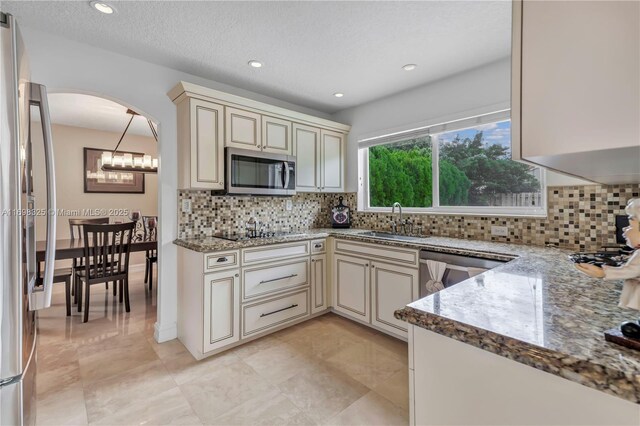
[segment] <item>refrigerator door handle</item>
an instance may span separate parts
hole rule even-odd
[[[30,93],[29,106],[38,106],[40,113],[40,117],[42,125],[44,146],[46,177],[47,199],[46,239],[45,264],[42,289],[30,288],[29,301],[29,306],[30,310],[37,310],[50,307],[52,295],[53,279],[55,264],[56,222],[57,222],[56,209],[55,175],[54,158],[52,141],[51,126],[46,87],[42,85],[34,83],[30,83]]]

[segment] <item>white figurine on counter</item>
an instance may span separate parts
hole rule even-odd
[[[615,267],[605,266],[601,267],[594,265],[584,263],[580,263],[575,265],[578,270],[594,278],[602,278],[606,280],[612,280],[625,279],[619,305],[621,307],[629,308],[640,310],[640,250],[636,250],[623,266]],[[640,197],[629,201],[625,210],[629,217],[629,226],[624,229],[624,235],[627,245],[632,248],[636,249],[640,248]]]

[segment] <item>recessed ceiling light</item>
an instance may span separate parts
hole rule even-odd
[[[406,71],[411,71],[417,68],[417,65],[415,64],[407,64],[403,66],[402,69]]]
[[[256,60],[251,60],[247,63],[252,67],[256,68],[260,68],[264,65],[262,63]]]
[[[334,92],[334,96],[338,98],[340,98],[344,96],[344,94],[339,92],[335,93]]]
[[[116,9],[108,3],[101,1],[100,1],[95,0],[90,2],[90,6],[92,7],[101,13],[110,15],[115,13]]]

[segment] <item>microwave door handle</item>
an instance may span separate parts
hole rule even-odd
[[[288,161],[284,161],[284,166],[283,173],[284,177],[283,184],[283,189],[288,189],[289,182],[290,178],[290,167]]]
[[[54,270],[55,266],[56,222],[57,222],[56,209],[55,175],[50,116],[49,112],[46,87],[35,83],[30,83],[30,93],[29,106],[36,106],[39,108],[43,134],[45,160],[47,203],[46,236],[45,265],[42,290],[29,289],[29,302],[30,310],[37,310],[50,307],[51,303]]]

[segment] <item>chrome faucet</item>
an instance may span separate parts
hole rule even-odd
[[[397,227],[398,223],[403,227],[405,226],[404,225],[402,217],[402,207],[400,203],[399,202],[395,202],[392,207],[392,215],[395,214],[395,208],[398,207],[399,211],[399,222],[397,223],[394,221],[391,222],[392,228],[393,233],[397,233]]]

